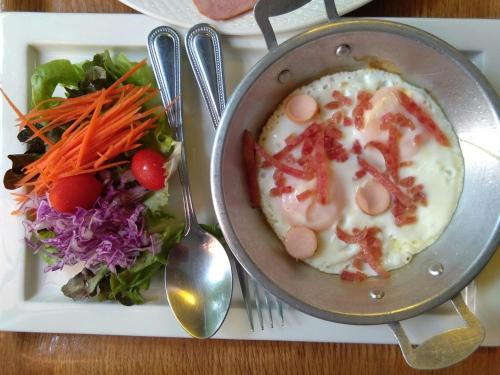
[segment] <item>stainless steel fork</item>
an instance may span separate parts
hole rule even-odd
[[[273,311],[277,310],[280,325],[284,327],[284,318],[282,302],[263,288],[243,270],[241,270],[245,273],[246,281],[247,295],[244,299],[247,314],[252,331],[254,331],[253,314],[254,308],[256,312],[261,330],[264,330],[264,315],[263,310],[267,311],[267,315],[269,320],[270,328],[274,328]]]
[[[222,54],[219,36],[216,30],[207,24],[199,24],[192,27],[188,32],[185,39],[185,43],[188,56],[192,69],[209,111],[214,127],[217,128],[226,103],[226,96]],[[270,326],[274,328],[273,310],[277,310],[281,325],[284,325],[283,305],[276,297],[272,296],[247,274],[235,258],[234,260],[235,266],[240,284],[248,318],[252,331],[254,330],[253,311],[255,310],[259,321],[260,329],[264,330],[264,315],[263,310],[267,310]]]

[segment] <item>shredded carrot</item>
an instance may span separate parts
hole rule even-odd
[[[109,88],[109,90],[111,90],[115,88],[129,78],[143,66],[145,65],[147,59],[143,59],[122,76],[113,83]]]
[[[12,101],[3,90],[4,89],[0,88],[0,91],[3,95],[13,110],[14,110],[21,120],[20,129],[21,130],[26,125],[34,132],[38,131],[34,124],[31,123],[22,113],[15,105]],[[48,144],[52,144],[52,142],[46,138],[47,137],[41,135],[40,137],[44,142]]]
[[[40,103],[25,116],[2,90],[4,96],[17,115],[20,129],[27,125],[33,132],[31,139],[38,137],[44,141],[48,146],[45,154],[24,168],[24,176],[18,183],[19,187],[28,187],[38,194],[44,194],[55,181],[61,178],[75,175],[93,173],[128,163],[126,160],[113,160],[126,152],[140,147],[139,141],[149,129],[153,128],[163,111],[160,106],[145,110],[141,109],[143,105],[157,95],[158,91],[149,85],[141,87],[123,83],[146,63],[143,59],[109,87],[98,91],[74,98],[56,98],[48,99],[42,103],[58,102],[57,107],[43,108]],[[58,142],[52,144],[45,134],[49,131],[61,127],[66,129]],[[27,196],[19,195],[16,199],[20,205],[27,200]],[[44,127],[37,129],[34,123],[43,123]]]
[[[106,92],[107,91],[103,90],[97,101],[96,108],[93,113],[93,114],[86,131],[81,145],[79,151],[77,161],[77,168],[81,166],[83,158],[86,153],[89,141],[94,136],[95,132],[96,125],[98,122],[97,120],[101,113],[102,108],[105,97]]]

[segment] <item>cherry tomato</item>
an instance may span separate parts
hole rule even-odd
[[[166,158],[160,153],[151,149],[144,149],[137,152],[132,159],[131,169],[134,176],[139,183],[145,188],[149,190],[161,190],[165,185],[165,181],[166,173],[165,168]]]
[[[48,196],[50,203],[55,210],[66,213],[73,213],[79,207],[86,209],[91,209],[97,199],[101,195],[103,188],[103,184],[90,174],[82,174],[63,178],[55,182],[49,192],[49,196]]]

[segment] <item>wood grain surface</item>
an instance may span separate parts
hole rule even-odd
[[[368,345],[241,341],[146,338],[81,335],[35,334],[0,332],[0,374],[10,375],[15,374],[155,374],[287,374],[397,374],[401,375],[422,373],[411,369],[405,363],[397,347],[388,345]],[[457,17],[490,18],[500,18],[500,0],[377,0],[352,14],[359,16]],[[74,12],[104,12],[121,13],[134,11],[114,0],[1,0],[1,10],[6,11]],[[429,372],[434,374],[500,374],[500,348],[481,348],[459,365],[444,370]]]

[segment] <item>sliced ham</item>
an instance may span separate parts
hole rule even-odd
[[[293,226],[287,233],[284,242],[286,250],[290,255],[296,259],[305,259],[311,257],[317,249],[317,240],[315,232],[308,228],[303,226]]]
[[[315,116],[318,111],[318,105],[316,101],[312,96],[305,94],[296,94],[289,98],[286,107],[285,111],[288,118],[296,123],[300,123],[304,124],[310,120]]]
[[[255,5],[257,0],[193,0],[200,13],[212,19],[217,20],[226,20],[235,17],[252,9]]]

